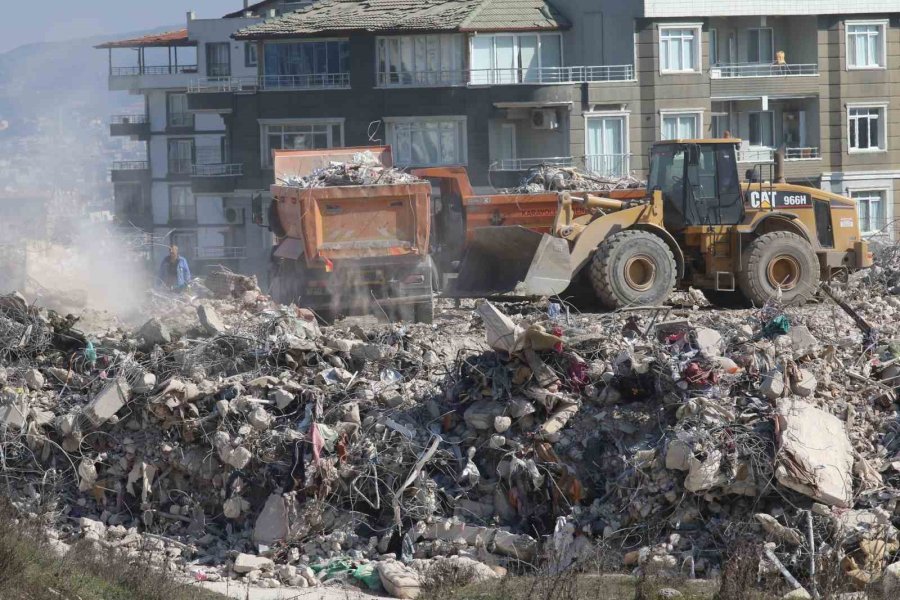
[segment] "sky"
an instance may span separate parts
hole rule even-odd
[[[45,0],[36,4],[19,0],[4,0],[3,17],[0,21],[0,53],[32,42],[59,41],[101,35],[111,35],[155,28],[162,26],[184,26],[186,12],[193,9],[199,18],[214,18],[243,8],[243,0]]]

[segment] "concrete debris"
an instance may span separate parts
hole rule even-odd
[[[900,440],[896,391],[900,386],[900,302],[900,256],[890,268],[851,277],[841,296],[879,330],[875,340],[853,318],[824,304],[785,308],[776,302],[751,310],[694,310],[696,294],[658,314],[654,308],[597,315],[561,310],[545,302],[437,304],[443,315],[432,325],[399,325],[352,317],[320,329],[308,310],[272,303],[251,278],[219,270],[188,296],[149,295],[141,328],[106,324],[81,331],[66,317],[10,299],[0,306],[0,454],[12,476],[2,482],[13,506],[27,514],[55,507],[44,519],[62,549],[83,537],[129,555],[208,581],[299,588],[346,583],[384,588],[395,597],[414,597],[444,572],[460,581],[493,579],[506,569],[558,573],[579,569],[600,546],[639,576],[721,578],[730,546],[763,547],[759,576],[815,593],[810,552],[841,562],[845,588],[894,585],[899,569],[889,563],[900,549]]]
[[[521,180],[518,187],[503,191],[507,193],[541,193],[549,191],[559,192],[569,190],[574,191],[607,192],[618,189],[628,189],[642,187],[642,182],[630,176],[616,177],[607,177],[587,173],[571,167],[558,167],[550,165],[540,165],[530,169]]]
[[[388,168],[383,166],[379,160],[372,152],[364,151],[354,155],[351,160],[345,163],[337,162],[332,162],[327,166],[314,170],[310,175],[301,177],[289,176],[283,181],[283,185],[302,188],[314,188],[340,186],[380,185],[393,185],[420,182],[419,178],[396,168]]]

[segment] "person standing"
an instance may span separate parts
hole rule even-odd
[[[159,275],[159,279],[165,287],[174,290],[183,290],[191,280],[191,272],[187,261],[184,257],[179,255],[179,249],[177,245],[170,245],[168,257],[164,258],[160,266]]]

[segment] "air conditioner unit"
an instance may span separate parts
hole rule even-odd
[[[533,129],[546,129],[550,130],[559,128],[559,123],[556,109],[533,109],[531,115],[531,121]]]
[[[244,220],[244,210],[239,208],[226,208],[224,212],[225,220],[229,225],[236,225],[243,224]]]

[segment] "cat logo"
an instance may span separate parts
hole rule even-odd
[[[787,208],[810,207],[812,206],[809,194],[792,192],[785,192],[762,190],[748,191],[749,202],[751,207],[756,209],[763,208]]]

